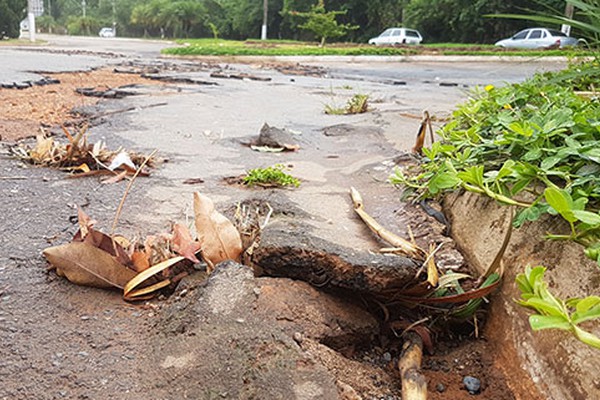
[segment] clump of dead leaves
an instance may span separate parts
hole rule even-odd
[[[227,260],[239,260],[242,250],[242,243],[240,234],[231,221],[217,211],[211,199],[197,192],[194,195],[194,223],[196,231],[195,239],[187,226],[182,224],[175,224],[171,233],[147,237],[142,241],[133,242],[121,236],[114,235],[110,236],[94,229],[95,221],[79,209],[79,229],[71,242],[45,249],[43,253],[57,274],[76,284],[104,288],[116,288],[123,291],[123,299],[131,301],[147,299],[153,296],[158,290],[177,283],[180,279],[194,270],[194,264],[200,263],[200,259],[206,263],[209,274],[217,263]]]
[[[71,172],[71,178],[98,175],[106,175],[110,177],[103,182],[108,183],[117,182],[129,176],[133,176],[137,173],[142,176],[149,176],[148,170],[139,166],[152,166],[152,158],[120,149],[113,151],[107,149],[104,141],[99,141],[93,144],[89,144],[87,138],[87,127],[83,127],[76,132],[70,132],[64,125],[62,128],[68,141],[67,145],[61,143],[51,136],[47,136],[44,132],[37,136],[35,146],[21,145],[12,148],[13,154],[25,161],[35,165],[60,169]]]

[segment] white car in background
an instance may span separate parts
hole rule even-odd
[[[580,39],[573,38],[558,30],[542,28],[530,28],[520,31],[510,38],[501,40],[495,43],[496,46],[507,48],[535,49],[542,48],[560,48],[578,45],[581,41]]]
[[[417,30],[404,28],[388,28],[378,36],[370,39],[368,42],[369,44],[378,45],[388,45],[411,44],[420,44],[423,39],[421,35]]]
[[[104,27],[99,31],[99,35],[100,37],[111,38],[117,36],[115,35],[115,31],[113,28],[109,27]]]

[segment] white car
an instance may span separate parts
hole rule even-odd
[[[568,36],[559,30],[542,28],[531,28],[520,31],[510,38],[501,40],[495,43],[496,46],[507,48],[535,49],[540,48],[561,48],[571,46],[575,46],[579,44],[581,40]]]
[[[416,30],[404,28],[388,28],[378,36],[370,39],[368,42],[369,44],[380,45],[387,45],[410,44],[420,44],[423,39],[420,33]]]
[[[113,28],[109,27],[103,27],[99,32],[99,36],[102,37],[108,38],[115,37],[115,31]]]

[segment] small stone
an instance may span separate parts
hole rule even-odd
[[[295,332],[293,335],[293,339],[300,345],[303,341],[303,337],[302,333],[298,332]]]
[[[470,376],[466,376],[463,380],[463,383],[467,391],[471,394],[475,394],[479,393],[481,387],[481,383],[480,380],[474,377]]]
[[[80,317],[80,319],[85,321],[90,319],[91,318],[87,315],[84,315]]]
[[[382,357],[385,362],[390,362],[392,359],[392,357],[390,353],[389,352],[385,352]]]
[[[180,292],[179,296],[182,298],[186,296],[188,292],[188,289],[184,289]]]
[[[446,388],[444,384],[440,383],[439,382],[436,386],[436,388],[437,392],[442,393],[446,390]]]

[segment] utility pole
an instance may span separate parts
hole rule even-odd
[[[565,16],[568,20],[573,18],[574,11],[574,7],[572,3],[567,3],[565,7]],[[571,27],[570,25],[566,24],[562,24],[561,29],[561,31],[567,35],[568,36],[570,35]]]
[[[114,36],[116,37],[116,15],[115,0],[112,0],[112,27]]]
[[[82,0],[81,2],[82,10],[82,15],[85,19],[86,15],[86,0]]]
[[[28,0],[28,13],[27,11],[28,20],[29,36],[30,42],[35,42],[35,36],[36,28],[35,24],[34,5],[34,0]]]
[[[268,10],[268,0],[263,0],[263,22],[261,32],[261,40],[266,40],[267,38],[267,30]]]

